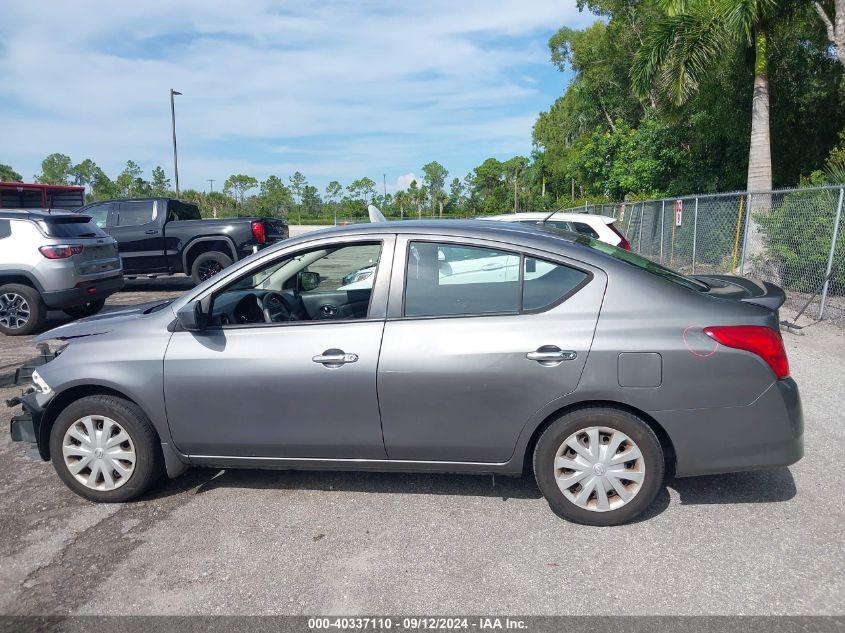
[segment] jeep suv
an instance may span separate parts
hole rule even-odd
[[[95,225],[88,216],[61,211],[0,209],[0,332],[9,335],[26,335],[38,330],[44,323],[48,309],[60,310],[75,318],[93,315],[102,308],[107,297],[123,287],[122,269],[116,242]]]

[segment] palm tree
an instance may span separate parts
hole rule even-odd
[[[716,64],[717,59],[738,44],[753,46],[755,55],[750,147],[747,180],[747,191],[769,191],[772,187],[771,149],[769,120],[768,37],[772,21],[782,14],[785,0],[662,0],[666,14],[654,27],[635,56],[631,74],[634,89],[642,99],[656,93],[680,107],[696,93],[701,81]]]

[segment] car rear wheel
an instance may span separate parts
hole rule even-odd
[[[577,523],[599,526],[616,525],[631,520],[651,504],[663,483],[665,465],[662,448],[654,432],[642,419],[628,412],[612,408],[596,407],[580,409],[564,415],[550,424],[538,440],[534,454],[534,471],[539,486],[550,506],[558,515]]]
[[[220,252],[210,251],[199,255],[195,260],[191,268],[191,275],[196,285],[214,276],[233,263],[231,258]]]
[[[46,307],[38,291],[31,287],[20,284],[7,284],[0,286],[0,332],[9,335],[26,335],[31,334],[39,329],[46,319]]]
[[[75,318],[82,318],[95,315],[104,307],[106,300],[104,299],[101,299],[92,301],[81,306],[76,306],[71,308],[67,308],[63,310],[68,316]]]
[[[60,413],[51,431],[50,452],[55,470],[64,483],[77,494],[89,500],[99,502],[120,502],[132,499],[146,492],[162,475],[164,468],[159,439],[155,430],[141,409],[133,403],[118,397],[103,395],[84,397],[73,403]]]

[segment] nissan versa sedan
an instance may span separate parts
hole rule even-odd
[[[652,503],[668,470],[679,477],[785,466],[803,455],[803,420],[797,385],[791,379],[776,314],[785,297],[778,287],[734,277],[687,277],[587,236],[551,234],[525,225],[487,222],[427,221],[350,226],[311,233],[252,255],[173,301],[130,308],[59,327],[36,339],[66,341],[63,351],[33,374],[34,390],[22,398],[24,413],[12,419],[12,439],[28,442],[73,491],[92,501],[121,502],[145,493],[165,472],[175,478],[189,466],[461,472],[518,475],[530,468],[553,511],[568,520],[597,526],[630,521]],[[372,287],[343,290],[348,274],[374,264]],[[460,262],[501,262],[516,275],[480,274]]]

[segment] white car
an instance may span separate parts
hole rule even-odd
[[[551,215],[544,212],[526,212],[519,213],[480,217],[477,219],[520,223],[530,225],[541,225],[555,229],[578,233],[629,251],[631,246],[620,230],[616,227],[614,218],[601,215],[557,212]]]
[[[437,246],[437,255],[439,263],[439,285],[482,283],[517,281],[519,277],[520,257],[508,252],[499,252],[471,247],[453,246]],[[345,291],[371,288],[377,262],[344,276],[342,285],[338,290]],[[553,270],[555,266],[540,260],[531,260],[527,265],[524,278],[529,280],[539,278]],[[421,258],[412,245],[409,260],[409,266],[414,266]]]

